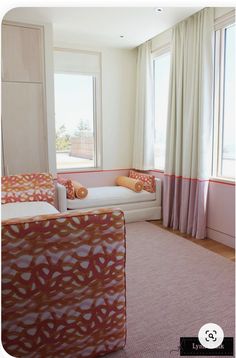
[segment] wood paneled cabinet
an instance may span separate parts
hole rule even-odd
[[[44,145],[45,140],[44,135],[45,131],[43,117],[43,91],[42,84],[28,83],[18,83],[7,82],[3,83],[2,100],[2,115],[4,119],[2,124],[3,138],[4,156],[6,160],[5,166],[6,170],[10,174],[32,172],[41,172],[45,171],[46,155]]]
[[[2,27],[2,80],[5,81],[36,82],[43,83],[43,47],[42,28],[33,28],[7,24],[3,24]]]
[[[3,23],[2,27],[2,145],[4,165],[3,166],[5,175],[42,171],[48,171],[47,148],[47,132],[46,119],[45,96],[45,85],[43,61],[44,57],[43,27],[33,27],[22,24]]]

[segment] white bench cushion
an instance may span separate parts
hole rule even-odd
[[[34,216],[51,214],[58,213],[58,211],[55,207],[50,204],[46,202],[18,202],[14,203],[9,203],[1,205],[1,216],[2,220],[6,220],[14,218],[18,218],[30,216]]]
[[[137,193],[127,188],[119,186],[108,186],[104,187],[98,187],[88,188],[88,194],[86,198],[81,200],[82,199],[77,199],[71,200],[67,199],[67,209],[79,209],[96,207],[100,207],[112,205],[117,205],[122,204],[133,203],[156,200],[156,193],[150,193],[143,190],[139,193]]]

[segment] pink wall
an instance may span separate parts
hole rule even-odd
[[[163,172],[159,170],[153,170],[149,171],[149,173],[162,180],[162,194],[163,192],[163,184],[164,172]],[[163,193],[162,195],[162,201],[163,199]]]
[[[211,180],[209,186],[208,206],[207,211],[207,237],[232,247],[235,247],[235,185],[230,183],[225,183]],[[159,171],[151,171],[149,172],[161,179],[163,179],[164,173]]]
[[[234,247],[235,241],[235,185],[221,182],[210,181],[209,190],[208,204],[207,221],[207,236],[212,239],[219,241],[227,245]]]
[[[163,180],[164,174],[164,172],[159,170],[151,170],[150,173],[151,174],[160,179]]]
[[[121,175],[126,176],[128,175],[129,170],[127,169],[116,169],[112,170],[97,170],[78,172],[73,172],[63,173],[57,174],[65,178],[69,178],[73,180],[79,181],[84,186],[88,187],[110,186],[115,185],[115,181],[117,177]]]
[[[221,182],[210,181],[208,202],[207,221],[207,237],[223,243],[230,246],[234,247],[235,231],[235,185]],[[78,181],[82,184],[88,187],[110,186],[115,184],[115,180],[117,176],[122,175],[128,176],[129,169],[115,169],[113,170],[102,170],[96,171],[96,170],[80,172],[61,173],[60,176],[70,178]],[[149,172],[162,180],[165,173],[157,170],[154,170]]]

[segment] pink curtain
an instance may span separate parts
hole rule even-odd
[[[197,238],[204,238],[206,229],[206,216],[207,204],[208,180],[201,180],[165,175],[164,178],[164,197],[163,220],[163,224],[167,227],[171,227],[176,230],[189,234]]]

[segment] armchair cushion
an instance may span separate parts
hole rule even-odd
[[[1,178],[2,190],[1,202],[2,204],[18,202],[35,201],[46,201],[51,204],[54,204],[55,196],[55,188],[52,175],[48,173],[33,173],[31,174],[22,174],[18,175],[4,176]]]
[[[73,183],[71,179],[61,178],[63,177],[58,176],[57,179],[57,183],[58,183],[64,186],[66,189],[67,198],[72,200],[75,199],[75,192]]]
[[[143,189],[151,193],[155,193],[156,189],[156,184],[155,177],[156,176],[141,172],[139,172],[134,170],[130,170],[129,175],[129,177],[140,181],[143,182]]]

